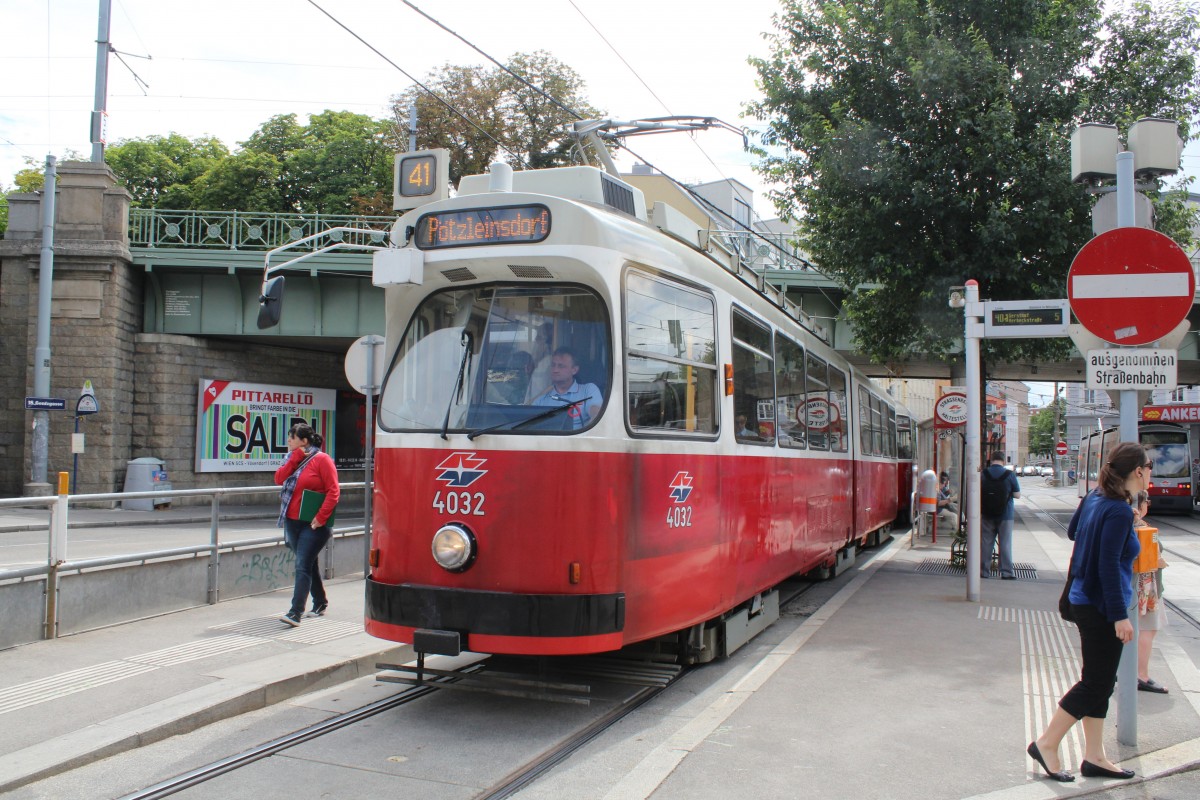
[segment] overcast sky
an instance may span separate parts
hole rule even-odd
[[[134,73],[149,85],[145,92],[117,57],[110,60],[108,141],[174,132],[190,137],[213,134],[233,149],[273,114],[296,112],[301,117],[328,109],[350,110],[379,118],[388,115],[388,97],[409,88],[411,81],[305,0],[207,0],[201,4],[162,0],[112,0],[111,41]],[[761,33],[770,30],[777,0],[742,0],[734,6],[686,0],[540,0],[515,6],[479,0],[413,0],[414,4],[501,62],[516,52],[549,51],[584,77],[588,99],[611,117],[622,119],[669,115],[715,116],[740,127],[742,104],[756,98],[755,73],[745,59],[768,52]],[[0,91],[0,185],[7,185],[28,156],[41,165],[49,152],[61,158],[67,149],[90,158],[89,115],[93,105],[99,0],[0,0],[0,66],[7,77]],[[486,59],[397,0],[317,0],[318,4],[418,80],[442,64],[487,64]],[[630,140],[630,146],[674,177],[691,182],[731,177],[760,189],[738,135],[714,130],[693,135],[669,134]],[[760,213],[773,217],[764,198],[756,204]]]
[[[410,81],[305,0],[207,0],[201,4],[168,0],[112,0],[111,40],[123,59],[148,87],[144,89],[116,56],[110,59],[108,141],[174,132],[190,137],[214,135],[233,148],[273,114],[341,109],[385,117],[389,97],[410,87]],[[747,57],[769,53],[761,34],[770,30],[778,0],[742,0],[734,6],[691,0],[538,0],[516,7],[477,0],[414,0],[414,4],[502,62],[513,53],[547,50],[582,74],[590,101],[615,119],[671,115],[716,116],[736,125],[759,124],[739,117],[743,104],[759,96]],[[0,185],[7,185],[29,157],[40,166],[49,152],[61,158],[70,150],[89,158],[89,117],[93,105],[99,0],[0,0],[0,65],[6,78],[0,91]],[[322,7],[418,79],[442,64],[485,64],[484,58],[398,0],[315,0]],[[659,135],[629,141],[632,148],[673,176],[688,182],[735,178],[761,191],[763,187],[734,133],[716,131],[693,135]],[[1185,153],[1184,170],[1200,175],[1200,144]],[[759,199],[757,211],[772,217],[765,199]]]

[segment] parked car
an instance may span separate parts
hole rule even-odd
[[[1040,470],[1040,475],[1044,477],[1054,477],[1054,468],[1051,466],[1043,466]]]

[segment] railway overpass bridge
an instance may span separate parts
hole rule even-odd
[[[52,395],[74,403],[85,380],[93,384],[102,412],[85,420],[86,453],[81,455],[77,492],[119,491],[128,459],[144,456],[163,458],[176,485],[197,488],[246,485],[247,475],[203,472],[196,463],[196,412],[200,380],[250,376],[261,383],[310,386],[344,386],[343,355],[354,338],[384,330],[382,293],[370,283],[371,254],[345,251],[316,254],[297,266],[287,284],[287,312],[279,327],[266,331],[257,330],[257,300],[266,251],[333,227],[359,227],[366,242],[382,242],[393,219],[184,211],[129,211],[129,197],[106,164],[64,162],[59,169],[52,319]],[[39,493],[50,487],[28,487],[33,436],[21,398],[32,395],[40,246],[40,195],[9,196],[9,228],[0,244],[0,496]],[[768,263],[768,249],[733,237],[726,244],[767,282],[778,286],[830,331],[832,343],[871,376],[897,376],[885,366],[870,364],[848,352],[853,333],[840,314],[841,292],[833,282],[794,259]],[[989,365],[989,379],[1081,380],[1082,363],[1078,356],[1061,363]],[[50,472],[72,468],[72,418],[68,412],[50,413]],[[963,374],[962,364],[915,359],[904,366],[903,378],[956,378]],[[1200,383],[1195,336],[1191,334],[1181,349],[1180,383]]]
[[[384,331],[382,291],[370,283],[371,253],[342,250],[314,256],[303,262],[287,282],[286,314],[277,328],[261,332],[256,326],[258,296],[265,251],[335,227],[363,228],[362,243],[381,244],[395,218],[235,212],[132,209],[129,245],[133,263],[146,273],[143,331],[249,341],[343,353],[358,336]],[[723,237],[765,281],[780,287],[810,315],[826,326],[835,347],[867,374],[876,377],[896,376],[893,370],[851,352],[853,330],[839,309],[844,293],[836,283],[797,258],[766,256],[760,243],[736,232]],[[1054,363],[988,364],[989,379],[1082,381],[1084,372],[1081,355],[1076,350],[1068,360]],[[949,362],[916,356],[902,367],[904,378],[952,378],[964,374],[961,360]],[[1200,383],[1197,335],[1191,332],[1181,346],[1180,384]],[[329,239],[303,245],[296,253],[311,252],[343,238],[336,232]]]

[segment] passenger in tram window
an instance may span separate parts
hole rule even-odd
[[[758,441],[759,437],[755,432],[749,429],[748,424],[748,418],[746,414],[742,413],[735,416],[736,437],[740,439],[751,439]]]
[[[1118,443],[1100,471],[1097,489],[1087,495],[1077,508],[1068,527],[1068,537],[1075,541],[1070,567],[1069,612],[1079,631],[1082,661],[1081,678],[1059,701],[1059,706],[1043,733],[1027,747],[1027,752],[1054,781],[1074,781],[1074,775],[1064,770],[1059,753],[1059,744],[1077,721],[1082,721],[1085,743],[1080,772],[1086,777],[1129,779],[1136,773],[1113,764],[1104,753],[1104,725],[1123,647],[1133,640],[1133,628],[1127,610],[1133,598],[1133,561],[1141,549],[1133,528],[1132,498],[1148,488],[1152,465],[1142,446],[1133,442]]]
[[[576,379],[579,367],[573,352],[568,348],[560,347],[551,355],[550,370],[551,385],[548,390],[534,399],[531,405],[538,406],[553,406],[572,404],[571,409],[567,413],[573,421],[572,428],[577,429],[585,427],[598,413],[603,403],[603,398],[598,387],[592,383],[580,384]]]
[[[336,467],[331,457],[322,451],[323,437],[306,424],[298,422],[289,431],[287,441],[289,456],[275,473],[275,482],[282,486],[280,497],[281,506],[278,523],[285,531],[285,545],[295,553],[295,580],[290,610],[279,619],[294,628],[299,625],[310,593],[312,598],[311,616],[325,615],[328,603],[317,561],[320,552],[333,534],[330,523],[340,496],[340,490]],[[314,514],[311,510],[312,492],[324,496]],[[309,512],[312,516],[302,519]],[[303,496],[310,493],[308,500]]]
[[[1161,545],[1155,536],[1155,547],[1157,552],[1153,554],[1156,570],[1136,573],[1134,582],[1139,612],[1138,663],[1138,691],[1166,694],[1169,690],[1149,677],[1148,670],[1155,637],[1158,631],[1164,629],[1167,623],[1165,607],[1162,597],[1162,568],[1167,565],[1162,556]],[[1148,513],[1150,502],[1148,492],[1138,492],[1134,502],[1135,513],[1134,529],[1149,527],[1143,520]]]

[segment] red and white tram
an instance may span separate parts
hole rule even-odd
[[[658,203],[648,215],[642,191],[593,167],[574,167],[463,178],[456,195],[407,212],[394,226],[392,268],[376,267],[375,282],[385,287],[389,367],[379,401],[371,564],[366,593],[366,630],[432,652],[575,654],[608,651],[670,634],[694,662],[730,652],[779,613],[773,587],[792,574],[831,570],[852,559],[855,546],[874,544],[909,502],[904,475],[898,476],[897,405],[807,327],[803,314],[677,211]]]
[[[1190,431],[1188,427],[1169,423],[1143,423],[1138,424],[1138,437],[1153,465],[1149,487],[1151,513],[1166,511],[1190,513],[1194,506]],[[1081,439],[1078,461],[1078,496],[1082,498],[1096,486],[1100,469],[1105,459],[1105,454],[1120,442],[1119,428],[1114,427],[1103,431],[1085,432]]]

